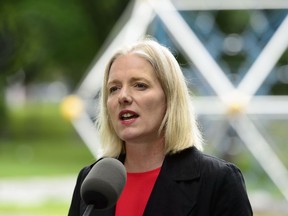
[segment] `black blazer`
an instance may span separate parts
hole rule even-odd
[[[253,215],[250,203],[246,192],[244,180],[240,171],[235,165],[211,156],[206,155],[199,151],[195,147],[191,147],[176,154],[168,155],[165,158],[160,172],[149,199],[144,212],[143,216],[248,216]],[[80,196],[80,187],[85,177],[95,163],[82,169],[79,174],[73,196],[68,216],[82,216],[85,210],[86,206]],[[115,211],[115,207],[107,210],[95,211],[90,215],[101,216],[113,216]],[[122,156],[118,159],[123,162],[126,156]]]

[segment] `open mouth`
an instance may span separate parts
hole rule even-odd
[[[120,114],[120,119],[124,121],[127,120],[133,119],[139,117],[139,115],[135,113],[129,112],[124,113]]]

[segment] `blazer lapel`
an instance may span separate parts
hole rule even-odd
[[[198,150],[194,147],[192,147],[175,154],[166,156],[160,172],[147,204],[143,216],[159,216],[168,215],[173,216],[186,215],[190,215],[194,208],[195,207],[198,194],[199,182],[200,175],[198,162],[199,154]],[[115,214],[115,206],[110,209],[99,211],[93,211],[92,215],[111,216]],[[121,155],[118,159],[123,162],[125,158],[125,155]]]
[[[161,170],[154,187],[147,204],[144,212],[144,216],[157,215],[188,215],[192,212],[194,207],[196,203],[196,198],[198,194],[198,181],[200,174],[197,159],[198,151],[193,147],[176,154],[166,156],[162,166]]]

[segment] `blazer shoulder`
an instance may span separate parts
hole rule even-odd
[[[165,171],[165,173],[170,174],[173,178],[178,179],[190,179],[202,176],[207,177],[219,176],[220,177],[227,174],[237,172],[235,173],[241,172],[235,165],[231,163],[221,159],[214,156],[208,155],[199,150],[195,147],[190,147],[178,153],[168,156],[164,162],[162,167]]]
[[[225,175],[228,173],[241,173],[240,169],[234,164],[230,162],[211,155],[206,154],[196,149],[195,148],[193,155],[193,157],[196,157],[198,162],[199,169],[202,173],[219,175]]]
[[[202,154],[202,162],[203,164],[208,166],[210,165],[215,167],[216,168],[222,168],[228,166],[234,166],[236,165],[228,161],[222,159],[215,156],[203,153]]]
[[[202,177],[202,181],[205,186],[206,194],[212,193],[211,197],[214,197],[212,204],[212,208],[215,215],[253,215],[251,205],[247,194],[245,182],[244,178],[241,171],[236,165],[232,163],[218,158],[213,156],[202,153],[201,160],[199,164],[201,172]]]

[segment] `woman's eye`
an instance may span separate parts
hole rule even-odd
[[[142,90],[147,89],[148,86],[144,83],[136,83],[135,86],[136,87],[140,89],[144,89]]]
[[[109,89],[109,93],[112,93],[118,90],[118,87],[116,86],[111,87]]]

